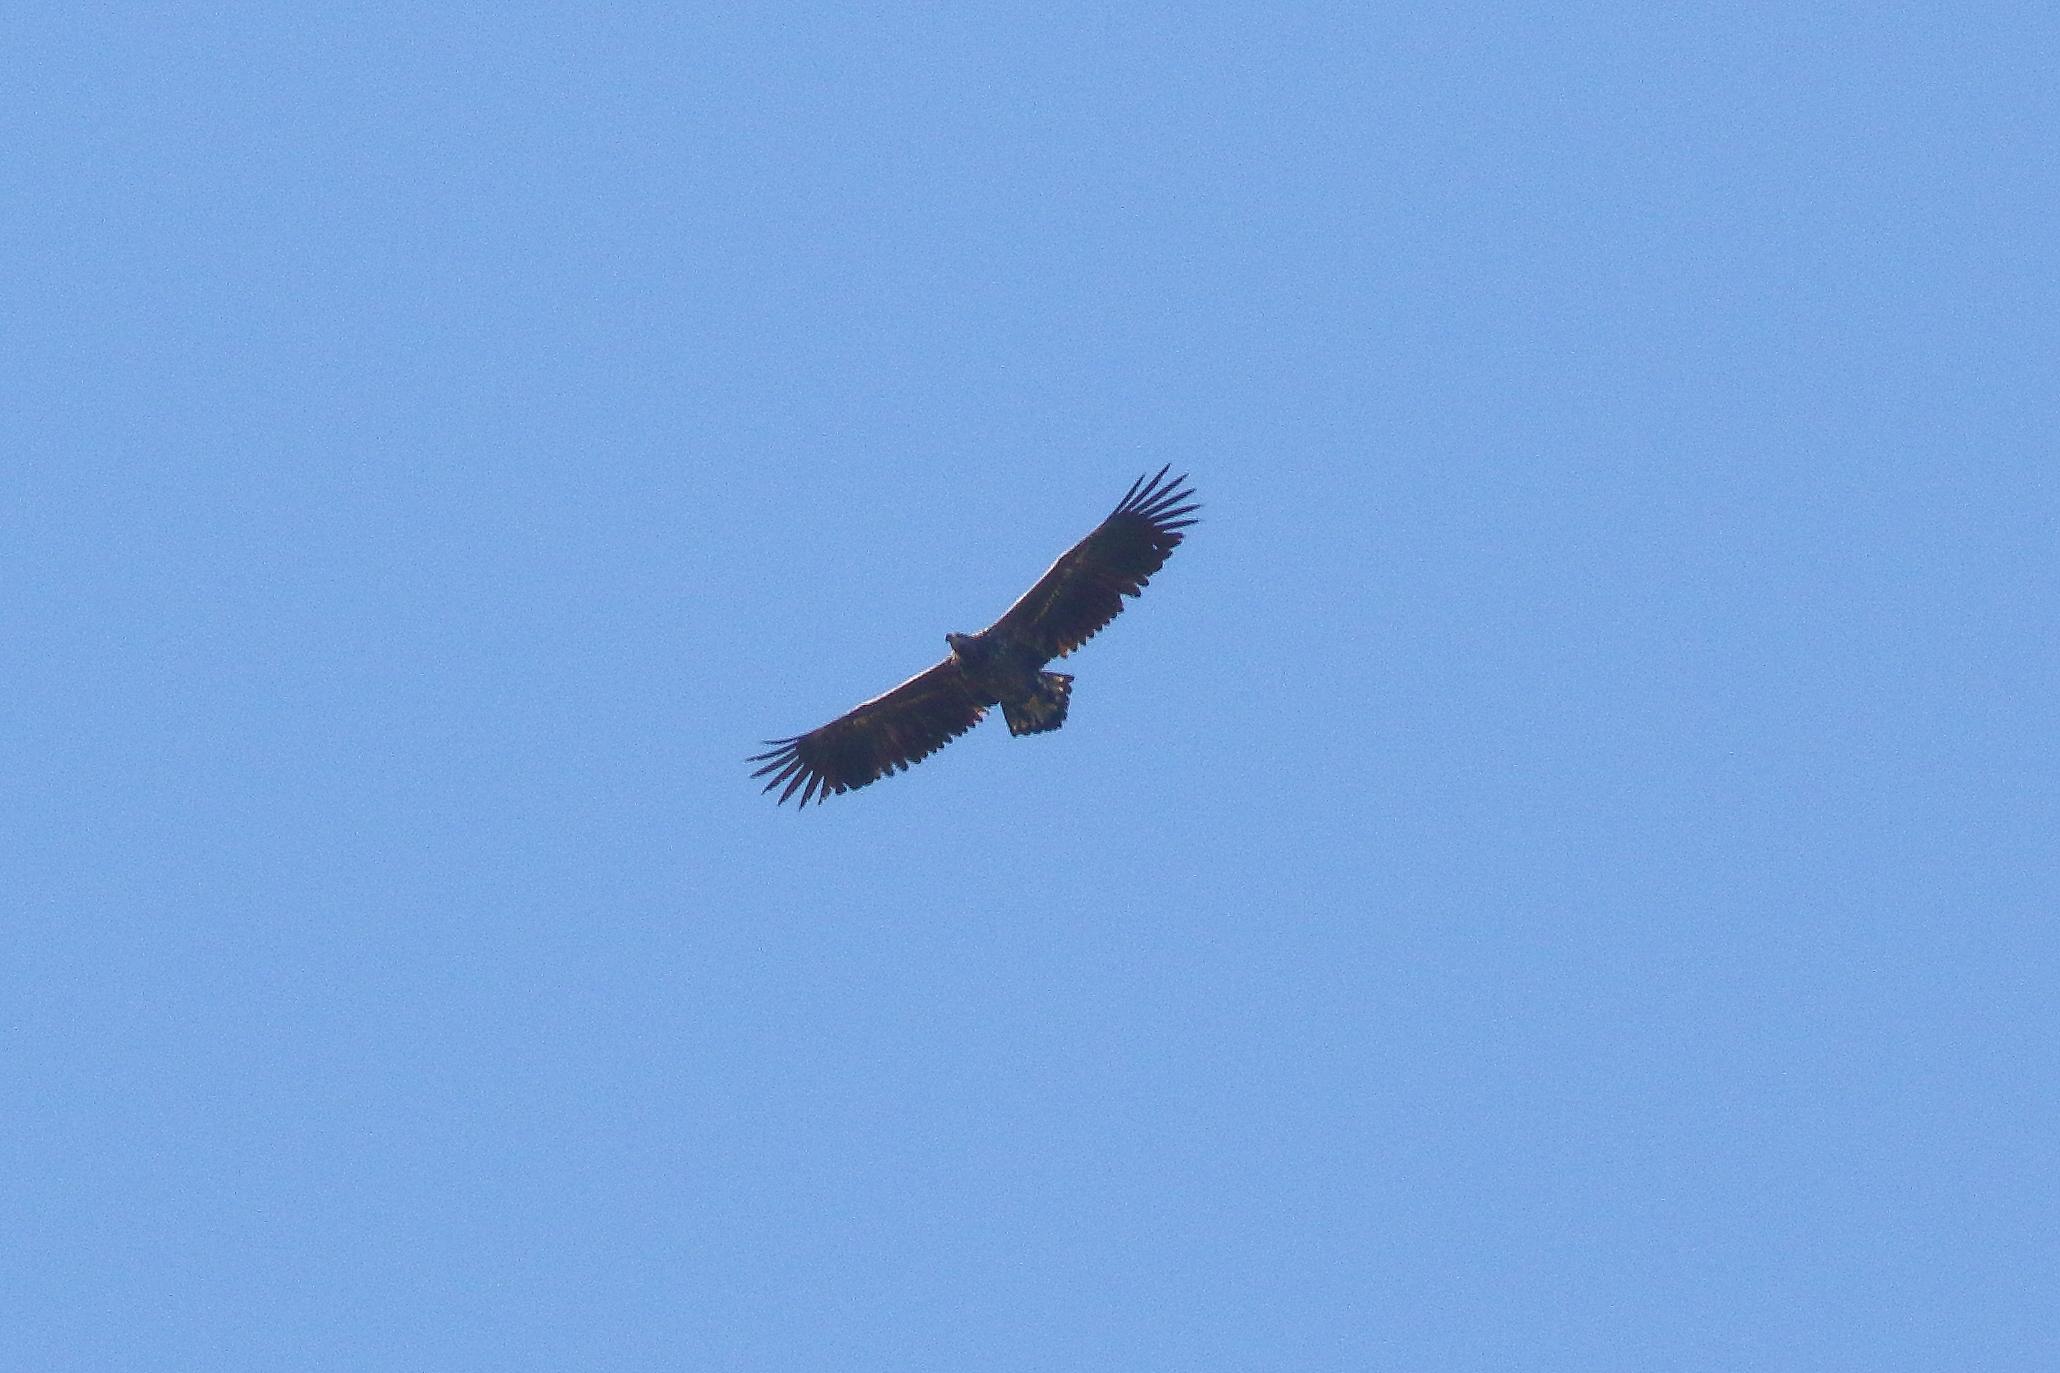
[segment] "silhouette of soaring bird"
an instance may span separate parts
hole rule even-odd
[[[994,624],[975,635],[948,633],[950,657],[814,731],[787,739],[766,741],[772,750],[756,756],[753,778],[772,774],[763,791],[782,786],[781,805],[799,789],[801,806],[861,787],[921,760],[982,721],[988,709],[999,704],[1013,736],[1056,730],[1065,722],[1073,677],[1043,670],[1046,662],[1073,652],[1121,613],[1124,596],[1136,597],[1183,539],[1198,504],[1180,504],[1193,494],[1182,477],[1166,480],[1169,464],[1148,480],[1141,476],[1105,521],[1067,552]]]

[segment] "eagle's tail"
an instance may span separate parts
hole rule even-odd
[[[1066,718],[1073,677],[1069,674],[1040,672],[1037,692],[1025,701],[1015,704],[1003,703],[1002,710],[1012,735],[1026,735],[1058,729]]]

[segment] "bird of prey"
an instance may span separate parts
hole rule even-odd
[[[1169,464],[1148,480],[1140,477],[1109,517],[1065,554],[994,624],[977,634],[946,634],[950,655],[943,661],[810,733],[768,742],[772,751],[755,756],[753,778],[772,774],[763,791],[784,785],[779,803],[800,792],[800,806],[864,786],[919,761],[982,721],[989,708],[999,704],[1013,736],[1056,730],[1066,719],[1072,680],[1069,674],[1042,671],[1046,663],[1078,648],[1122,611],[1124,596],[1136,597],[1184,538],[1182,530],[1195,523],[1184,476],[1166,481]]]

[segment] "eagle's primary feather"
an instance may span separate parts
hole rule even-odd
[[[915,763],[979,723],[991,706],[1002,705],[1013,734],[1057,729],[1065,719],[1072,677],[1041,670],[1049,660],[1072,653],[1120,613],[1125,596],[1136,597],[1181,541],[1196,509],[1184,477],[1165,480],[1170,464],[1148,480],[1140,477],[1109,517],[1065,554],[994,624],[977,635],[947,635],[953,653],[944,661],[810,733],[768,742],[772,749],[749,760],[763,765],[752,776],[772,775],[764,790],[782,787],[780,803],[800,792],[800,805],[866,785]]]

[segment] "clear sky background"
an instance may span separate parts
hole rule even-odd
[[[10,13],[1,61],[0,510],[0,1367],[33,1370],[1988,1370],[2060,1366],[2060,731],[2058,727],[2060,25],[2050,4],[25,5]],[[759,794],[744,759],[937,661],[946,631],[983,627],[1147,470],[1191,471],[1205,517],[1142,599],[1083,652],[1066,729],[1012,741],[997,718],[907,774],[799,814]]]

